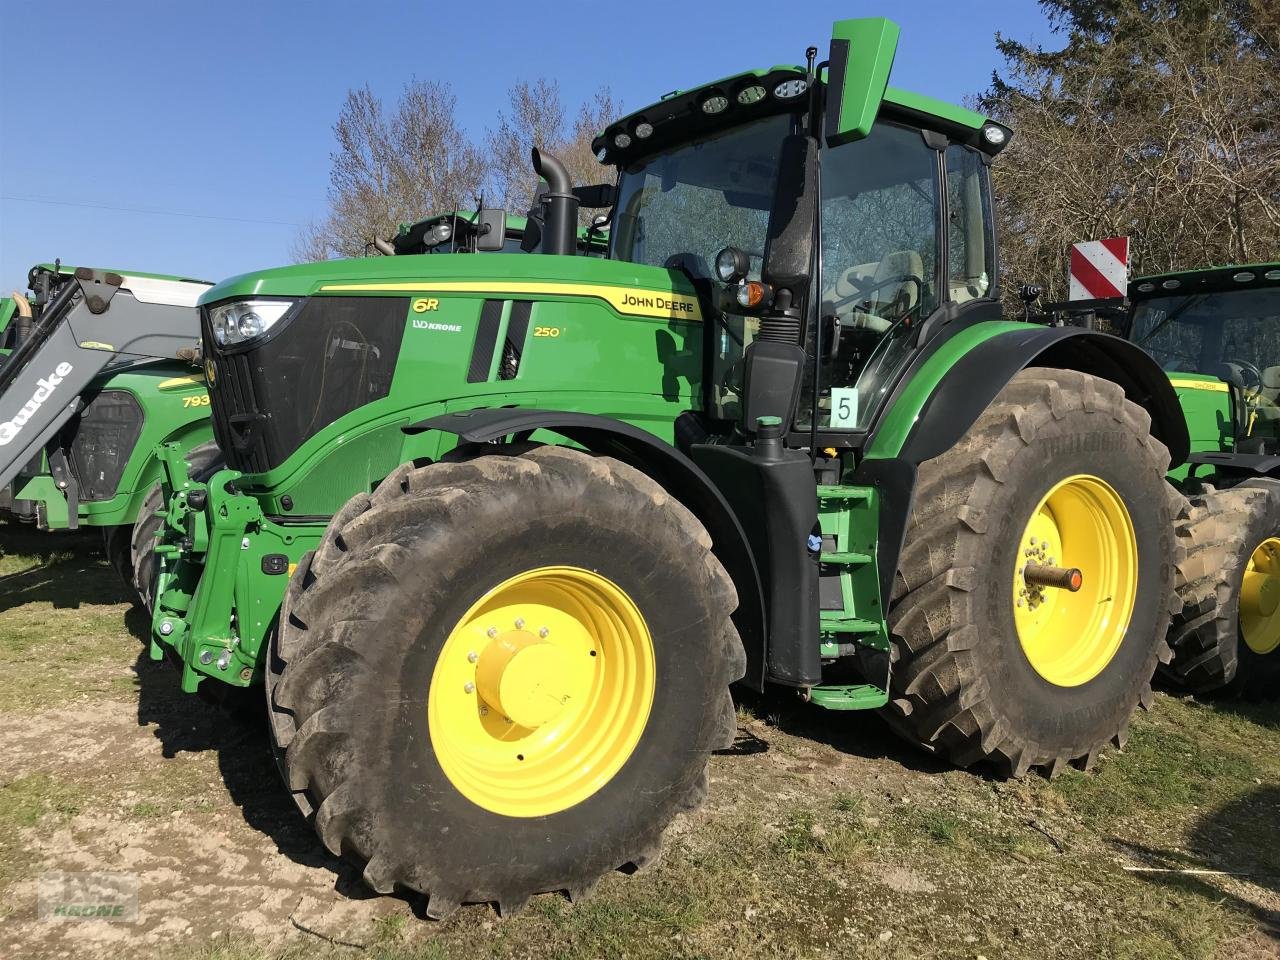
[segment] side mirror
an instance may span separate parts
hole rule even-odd
[[[794,300],[807,293],[812,268],[814,231],[818,211],[817,206],[816,172],[818,165],[818,143],[814,138],[794,133],[784,138],[780,151],[775,197],[769,220],[762,270],[762,281],[777,290],[789,289]]]
[[[572,191],[573,195],[578,198],[580,207],[597,209],[611,207],[615,199],[615,189],[613,184],[600,184],[574,187]]]
[[[476,252],[499,252],[504,249],[506,226],[506,211],[502,209],[481,209],[478,214],[476,225],[477,234],[476,241]]]

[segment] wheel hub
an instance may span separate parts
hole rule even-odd
[[[1067,687],[1084,684],[1102,672],[1114,656],[1124,638],[1136,598],[1137,546],[1129,513],[1117,493],[1100,478],[1080,474],[1060,481],[1046,493],[1029,518],[1018,545],[1013,576],[1014,625],[1024,654],[1037,673],[1048,682]]]
[[[593,571],[567,566],[535,568],[510,578],[487,591],[452,628],[438,653],[426,698],[431,751],[444,774],[461,794],[480,807],[504,816],[537,817],[568,809],[602,788],[626,763],[645,730],[654,697],[657,667],[652,638],[638,607],[618,585]]]
[[[1246,644],[1253,652],[1264,655],[1280,649],[1280,538],[1267,538],[1255,548],[1244,571],[1240,594],[1239,622],[1241,634]]]
[[[572,700],[572,665],[568,656],[563,650],[525,630],[512,630],[494,639],[479,655],[476,672],[476,685],[483,700],[514,723],[533,730],[553,721]]]

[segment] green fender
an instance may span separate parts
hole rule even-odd
[[[1022,369],[1034,366],[1076,370],[1117,382],[1129,398],[1151,414],[1152,434],[1169,448],[1172,468],[1184,462],[1190,451],[1186,422],[1169,379],[1149,354],[1125,340],[1078,327],[1053,328],[1013,321],[982,321],[962,328],[944,340],[926,345],[901,380],[869,432],[864,455],[851,482],[877,488],[882,495],[879,516],[879,568],[881,597],[889,597],[912,508],[917,465],[940,455],[958,442],[1011,379]]]

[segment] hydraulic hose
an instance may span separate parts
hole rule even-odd
[[[32,324],[27,338],[17,345],[6,359],[0,365],[0,391],[7,389],[17,375],[61,321],[67,312],[72,301],[79,289],[79,283],[71,281],[65,283],[55,298],[42,311],[40,318]]]
[[[30,303],[25,295],[17,291],[12,291],[11,298],[16,305],[17,313],[14,323],[15,334],[14,345],[17,346],[27,339],[31,332],[33,315]]]

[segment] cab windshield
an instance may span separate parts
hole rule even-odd
[[[716,254],[727,245],[739,248],[749,256],[749,279],[760,280],[768,222],[776,185],[779,147],[797,123],[793,114],[775,114],[645,158],[622,170],[610,251],[612,259],[679,270],[694,278],[723,286],[713,273]],[[710,416],[731,421],[739,416],[742,356],[759,328],[758,318],[726,313],[718,317],[715,336],[711,346]]]
[[[1132,314],[1131,339],[1146,350],[1175,378],[1179,372],[1209,375],[1233,385],[1239,392],[1235,415],[1241,436],[1269,445],[1280,442],[1280,287],[1210,292],[1155,298],[1136,303]]]
[[[1166,371],[1208,374],[1249,389],[1257,386],[1280,395],[1280,287],[1212,292],[1153,298],[1134,305],[1131,340],[1151,353]]]
[[[776,179],[779,146],[794,122],[790,114],[776,114],[646,158],[622,170],[611,254],[612,259],[685,270],[697,278],[712,278],[715,255],[727,245],[736,246],[748,253],[758,278]]]

